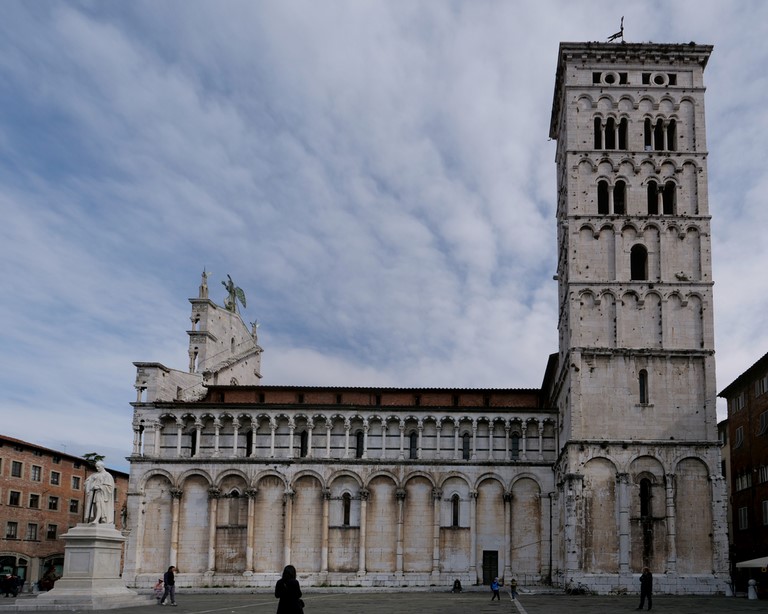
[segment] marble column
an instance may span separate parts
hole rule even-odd
[[[295,492],[289,489],[284,494],[285,509],[284,522],[284,565],[290,564],[291,560],[292,526],[293,524],[292,511],[293,503]]]
[[[473,489],[470,493],[470,572],[472,575],[473,583],[478,583],[477,564],[477,504],[478,492]]]
[[[180,504],[183,492],[180,488],[170,488],[171,502],[171,538],[169,558],[169,565],[177,566],[178,558],[179,536],[179,526]]]
[[[370,493],[368,490],[363,488],[359,490],[361,504],[360,511],[359,547],[358,574],[363,576],[366,572],[366,550],[367,546],[366,541],[367,507],[367,503]]]
[[[665,477],[666,511],[667,539],[667,550],[666,573],[676,573],[676,508],[675,501],[676,477],[674,473],[668,473]]]
[[[218,512],[218,501],[221,496],[221,492],[219,488],[215,487],[211,487],[208,491],[209,503],[209,528],[208,551],[208,559],[207,572],[211,573],[215,572],[216,533]]]
[[[404,502],[406,495],[406,489],[398,488],[395,493],[398,509],[397,513],[396,556],[396,573],[398,576],[402,576],[404,567],[403,568],[404,545],[403,541],[404,537]]]
[[[433,541],[432,564],[432,576],[439,576],[440,554],[440,511],[442,495],[442,490],[438,488],[433,488],[432,492],[433,506]]]
[[[618,494],[617,498],[619,521],[619,573],[624,574],[629,573],[630,539],[630,511],[629,488],[629,474],[620,472],[617,476],[617,486]]]
[[[245,575],[251,575],[254,571],[254,553],[255,531],[255,516],[256,498],[258,494],[258,489],[254,488],[249,488],[244,491],[248,501],[247,518],[246,545],[246,564]]]
[[[331,492],[329,489],[323,489],[322,494],[323,501],[322,508],[321,556],[321,573],[328,573],[329,534],[329,511]]]

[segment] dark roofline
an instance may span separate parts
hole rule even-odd
[[[765,370],[768,366],[768,352],[761,357],[718,394],[719,397],[726,398],[737,388],[740,388],[748,380],[752,378],[757,370]]]
[[[26,447],[32,450],[37,450],[49,453],[56,456],[80,462],[86,465],[91,465],[90,461],[81,457],[49,448],[40,445],[15,438],[5,435],[0,434],[0,441],[5,443],[5,442]],[[129,474],[121,471],[112,469],[107,467],[111,473],[120,475],[128,478]]]
[[[539,388],[464,388],[420,387],[356,386],[330,386],[308,385],[256,385],[250,386],[220,385],[205,385],[209,391],[218,390],[295,390],[308,391],[312,390],[323,391],[340,391],[344,390],[366,392],[447,392],[456,393],[461,392],[474,393],[491,392],[512,393],[530,393],[539,394],[543,391]]]

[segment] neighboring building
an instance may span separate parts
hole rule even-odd
[[[768,556],[768,352],[718,394],[727,401],[728,413],[727,426],[730,460],[730,526],[732,574],[737,590],[745,591],[749,577],[759,578],[763,587],[768,580],[768,574],[759,567],[751,569],[736,568],[734,564]]]
[[[50,565],[55,566],[60,574],[63,566],[65,544],[61,537],[70,528],[84,520],[85,485],[86,478],[94,471],[87,460],[6,436],[0,436],[0,573],[15,573],[27,580],[26,589],[38,580]],[[110,470],[116,485],[116,528],[123,529],[120,513],[126,506],[128,474]]]
[[[192,305],[188,374],[153,363],[137,363],[129,503],[130,534],[124,576],[130,584],[148,587],[168,564],[178,566],[181,586],[270,586],[286,562],[296,565],[305,585],[450,585],[456,577],[472,585],[499,575],[528,584],[580,581],[601,592],[638,589],[637,575],[646,564],[654,570],[656,591],[680,594],[723,592],[728,575],[725,498],[716,425],[711,272],[703,74],[712,47],[700,45],[564,43],[560,46],[550,136],[557,141],[558,221],[559,352],[549,357],[541,389],[451,389],[261,386],[260,346],[237,314],[231,294],[224,309],[209,299],[206,276]]]

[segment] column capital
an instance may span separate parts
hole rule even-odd
[[[217,487],[210,487],[208,490],[208,498],[211,499],[219,499],[222,495],[221,490]]]
[[[513,495],[511,491],[507,491],[503,493],[503,501],[507,503],[511,502],[513,498]]]
[[[250,499],[254,499],[257,497],[258,493],[258,488],[246,488],[244,494]]]
[[[326,488],[322,490],[322,498],[325,500],[330,500],[331,498],[331,490]]]
[[[432,496],[433,500],[441,500],[443,492],[442,489],[438,488],[433,488],[432,491]]]
[[[469,496],[471,500],[477,500],[479,494],[477,490],[472,490],[469,492]]]
[[[620,472],[622,473],[617,473],[617,481],[622,484],[627,484],[629,481],[629,474],[625,472]]]
[[[170,490],[170,494],[173,500],[174,499],[181,499],[183,494],[183,490],[179,488],[171,488]]]
[[[284,493],[283,497],[285,502],[291,501],[294,499],[295,495],[295,491],[291,489],[287,489]]]
[[[366,501],[368,500],[370,495],[370,491],[365,488],[363,488],[359,490],[359,494],[361,501]]]
[[[402,488],[397,488],[395,492],[395,496],[397,500],[404,500],[406,497],[406,490]]]

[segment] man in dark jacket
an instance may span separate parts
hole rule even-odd
[[[648,567],[644,567],[640,579],[641,588],[640,589],[640,595],[641,599],[640,604],[637,610],[642,610],[646,597],[648,601],[648,610],[651,610],[652,606],[652,581],[653,583],[652,575]]]
[[[174,566],[170,566],[163,576],[163,579],[165,588],[163,596],[159,603],[162,606],[166,605],[166,598],[170,597],[171,606],[176,606],[175,595],[175,573],[176,569]]]

